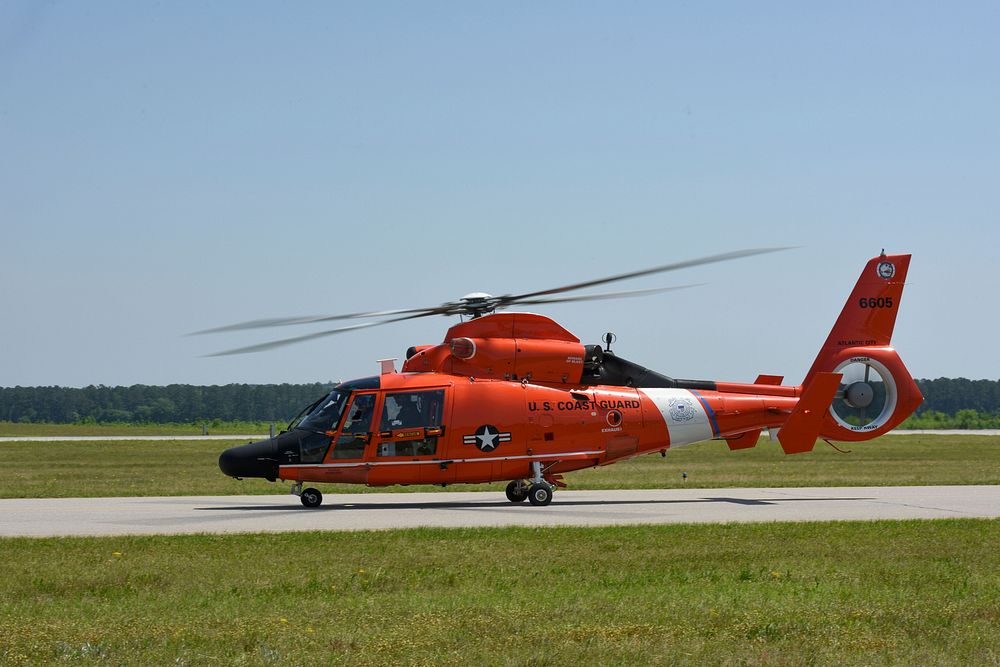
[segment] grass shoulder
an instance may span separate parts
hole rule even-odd
[[[820,442],[812,453],[786,456],[776,444],[762,441],[756,448],[731,452],[723,442],[710,441],[668,452],[665,458],[656,454],[565,475],[565,481],[574,489],[762,487],[981,484],[1000,484],[1000,436],[888,436],[869,442],[850,445],[849,453],[840,453]],[[5,472],[5,483],[0,486],[0,497],[62,497],[281,494],[289,493],[289,484],[250,479],[241,481],[228,478],[218,470],[217,459],[222,450],[240,441],[165,441],[31,442],[0,443],[0,464]],[[379,491],[433,491],[441,487],[423,486],[370,488],[361,486],[318,485],[324,493]],[[484,485],[451,485],[445,490],[480,490],[502,493],[504,484]]]
[[[75,662],[121,664],[246,664],[303,663],[357,665],[424,664],[446,665],[713,664],[994,664],[1000,654],[1000,550],[1000,520],[933,521],[581,528],[426,529],[383,532],[1,540],[5,554],[0,587],[0,664],[18,665]]]

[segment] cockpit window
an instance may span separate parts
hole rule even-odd
[[[316,404],[308,414],[297,424],[292,423],[293,428],[300,428],[319,432],[323,432],[335,430],[340,420],[349,392],[335,390]]]

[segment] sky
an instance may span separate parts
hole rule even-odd
[[[327,382],[377,374],[377,358],[403,357],[409,345],[439,343],[456,318],[434,317],[357,331],[258,354],[206,358],[213,352],[317,330],[313,327],[195,336],[187,333],[244,320],[437,305],[477,290],[497,294],[526,292],[747,247],[794,246],[793,250],[615,284],[610,290],[706,283],[693,289],[637,299],[533,307],[592,344],[613,330],[618,354],[673,377],[742,381],[766,372],[801,381],[867,260],[881,252],[914,254],[893,341],[914,377],[1000,378],[997,242],[1000,238],[1000,9],[998,3],[596,2],[56,2],[8,0],[0,12],[0,386]]]

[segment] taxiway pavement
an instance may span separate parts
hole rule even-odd
[[[306,509],[291,495],[53,499],[0,499],[0,536],[56,536],[370,530],[420,527],[577,526],[645,524],[957,518],[964,517],[1000,517],[1000,486],[910,486],[902,487],[847,487],[557,491],[551,505],[544,507],[509,503],[501,493],[487,492],[327,494],[320,509]]]

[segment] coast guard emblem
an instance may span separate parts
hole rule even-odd
[[[696,408],[692,399],[684,398],[673,398],[668,401],[667,407],[670,418],[677,422],[686,422],[695,418],[696,414]]]

